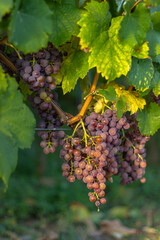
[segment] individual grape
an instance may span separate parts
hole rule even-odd
[[[51,102],[51,98],[49,97],[47,97],[43,100],[47,103],[50,103]]]
[[[76,146],[80,144],[80,139],[78,138],[73,138],[72,143],[72,144]]]
[[[89,198],[89,199],[91,202],[95,202],[96,200],[96,196],[92,194]]]
[[[34,103],[36,104],[40,104],[41,102],[40,96],[39,98],[38,96],[34,98]]]
[[[40,72],[41,68],[41,66],[39,64],[35,64],[33,67],[33,71],[34,69],[33,73],[35,71],[36,72]]]
[[[101,198],[100,201],[101,204],[106,204],[106,199],[105,198]]]
[[[46,141],[41,141],[40,144],[41,147],[44,148],[48,145],[47,144]]]
[[[86,165],[87,164],[83,161],[79,162],[79,167],[82,169],[84,169]]]
[[[49,148],[47,147],[46,146],[43,150],[43,151],[45,154],[49,154],[50,152]]]
[[[27,82],[30,76],[30,74],[26,73],[24,73],[23,78],[24,81]]]
[[[62,175],[65,177],[68,177],[69,176],[69,172],[67,171],[63,171]]]
[[[71,175],[67,177],[67,180],[70,182],[75,182],[75,176],[73,175]]]
[[[30,76],[28,79],[28,83],[31,84],[32,84],[36,81],[35,78],[36,77]]]
[[[24,68],[24,72],[30,74],[32,72],[32,68],[29,66],[27,66]]]
[[[98,182],[94,182],[93,184],[93,188],[96,189],[100,188],[99,187],[99,186]]]
[[[65,171],[69,171],[70,169],[70,168],[69,164],[65,163],[63,163],[62,166],[62,170]]]
[[[27,61],[22,60],[21,64],[24,69],[26,67],[29,66],[30,63]]]
[[[77,175],[81,175],[82,173],[82,168],[76,168],[75,171],[76,176]]]
[[[87,164],[85,167],[87,171],[91,171],[93,168],[92,164]]]
[[[53,82],[53,80],[52,76],[47,76],[46,78],[46,82],[51,83]]]
[[[87,187],[88,189],[92,189],[93,188],[92,183],[87,183]]]
[[[103,197],[105,196],[105,191],[101,190],[103,191],[101,191],[98,193],[98,197],[102,198]]]
[[[54,65],[53,66],[53,73],[57,74],[60,70],[61,66],[61,65],[56,64]]]
[[[48,103],[44,102],[43,101],[40,105],[40,109],[43,110],[47,110],[48,108]]]
[[[100,183],[100,186],[99,186],[101,190],[103,190],[107,187],[106,186],[104,183]]]
[[[35,69],[32,73],[32,76],[36,78],[40,77],[40,72],[36,70]]]
[[[65,132],[63,131],[58,131],[58,137],[60,138],[64,138],[65,134]]]
[[[37,77],[37,81],[42,84],[43,83],[44,85],[44,76],[40,75],[42,76]],[[42,85],[41,87],[43,87]]]
[[[89,183],[93,183],[94,179],[92,175],[88,175],[87,177],[86,175],[86,181]]]
[[[46,59],[41,59],[40,62],[40,66],[44,68],[47,67],[48,63],[48,60]]]
[[[111,127],[109,130],[109,134],[112,136],[116,135],[117,130],[115,129],[117,128]]]
[[[50,75],[53,71],[52,67],[53,66],[49,65],[45,67],[45,73],[48,75]]]
[[[99,203],[101,202],[97,200],[95,203],[96,207],[99,208],[101,203]]]
[[[86,176],[84,177],[88,176],[89,173],[88,172],[85,168],[83,171],[83,176]]]

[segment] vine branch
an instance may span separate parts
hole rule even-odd
[[[69,119],[68,118],[67,124],[70,125],[71,125],[80,120],[84,115],[93,97],[93,95],[91,94],[89,94],[87,98],[86,99],[85,103],[84,103],[82,108],[78,114],[76,116]],[[93,82],[89,93],[92,93],[96,90],[96,88],[99,76],[99,73],[97,73],[97,70],[94,76]]]
[[[66,113],[57,105],[59,104],[55,103],[52,99],[51,101],[52,107],[53,107],[59,117],[62,124],[67,124],[68,119],[72,118],[74,116],[68,113]]]
[[[11,72],[17,73],[17,69],[14,65],[7,57],[3,55],[1,51],[0,52],[0,61],[2,62],[8,67],[13,71]]]
[[[141,0],[139,0],[132,6],[131,11],[132,12],[133,12],[136,6],[140,1],[141,3]]]

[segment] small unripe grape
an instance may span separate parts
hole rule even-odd
[[[45,92],[41,92],[40,94],[40,98],[44,100],[46,97],[47,99],[47,93]]]
[[[51,98],[50,97],[46,97],[44,101],[47,103],[50,103],[51,102]]]

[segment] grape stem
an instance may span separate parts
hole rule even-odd
[[[85,101],[85,103],[84,103],[82,108],[78,114],[76,116],[69,119],[68,118],[67,124],[70,125],[71,125],[76,122],[80,120],[84,115],[93,97],[93,94],[92,94],[96,89],[97,84],[99,76],[99,73],[97,73],[97,70],[94,76],[93,82],[88,96]]]
[[[17,69],[14,65],[7,57],[3,55],[1,51],[0,52],[0,61],[3,63],[13,71],[11,72],[17,73]]]

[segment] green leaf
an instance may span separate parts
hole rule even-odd
[[[131,60],[132,50],[129,46],[124,44],[122,45],[119,41],[118,37],[118,33],[120,28],[120,24],[123,18],[123,17],[120,16],[112,19],[111,26],[108,32],[103,32],[97,39],[92,50],[91,54],[89,58],[89,62],[90,68],[95,67],[97,67],[97,72],[101,72],[102,76],[111,81],[119,77],[123,74],[123,75],[127,75],[128,71],[130,70]]]
[[[154,12],[151,16],[153,26],[152,24],[153,31],[154,30],[160,32],[160,12]]]
[[[26,105],[22,102],[23,97],[21,93],[16,89],[18,89],[18,85],[15,80],[15,79],[10,77],[6,73],[5,78],[1,68],[0,75],[7,83],[7,87],[4,93],[0,95],[0,176],[4,182],[7,187],[8,180],[10,175],[14,170],[17,162],[18,148],[29,148],[33,140],[34,135],[35,121],[34,117],[32,113]]]
[[[147,38],[146,38],[149,43],[150,55],[151,56],[154,58],[158,55],[160,54],[160,28],[159,24],[160,20],[160,12],[157,12],[153,13],[151,17],[152,19],[152,30],[151,28],[147,35]]]
[[[153,76],[154,72],[154,68],[150,59],[145,59],[141,60],[139,59],[133,58],[132,63],[132,65],[131,69],[128,74],[128,77],[130,81],[131,85],[135,86],[136,89],[143,92],[149,88],[151,83],[151,80]]]
[[[104,96],[106,100],[111,101],[111,102],[116,101],[117,97],[116,91],[115,91],[114,87],[110,86],[109,85],[107,89],[98,89],[97,92],[98,94],[103,96],[103,98]]]
[[[154,103],[150,103],[149,107],[144,109],[138,113],[138,119],[137,117],[138,123],[138,125],[141,133],[145,135],[153,135],[160,127],[160,106],[158,104]]]
[[[124,101],[126,106],[126,111],[131,111],[131,114],[137,113],[138,109],[143,109],[146,104],[146,102],[144,98],[139,97],[139,95],[137,91],[131,91],[131,92],[127,90],[126,91],[124,86],[120,86],[120,85],[114,83],[114,82],[110,84],[112,84],[112,85],[115,89],[119,99],[122,97],[123,102],[122,101],[120,102],[122,105],[122,106],[125,104],[122,104]]]
[[[160,63],[160,54],[158,55],[154,58],[154,62],[159,63]]]
[[[116,113],[119,120],[122,116],[124,112],[125,113],[127,110],[125,100],[126,99],[122,96],[120,96],[120,97],[116,103],[116,107],[115,105],[116,109]]]
[[[14,44],[14,46],[21,50],[25,53],[34,52],[36,52],[43,47],[46,47],[48,42],[48,35],[51,34],[53,27],[52,20],[51,16],[52,14],[44,0],[23,0],[20,5],[20,1],[18,0],[15,8],[11,16],[11,22],[9,28],[9,41]]]
[[[158,55],[160,54],[160,32],[158,32],[154,30],[150,29],[150,30],[147,35],[146,40],[148,41],[149,49],[149,55],[153,57],[154,58]]]
[[[88,93],[90,89],[89,85],[90,87],[90,81],[88,75],[87,75],[82,79],[80,81],[80,87],[83,92],[83,96],[84,94],[88,94]]]
[[[106,2],[101,2],[101,3],[94,1],[93,1],[89,3],[88,2],[85,8],[88,11],[84,11],[80,20],[78,23],[81,27],[80,32],[78,36],[80,37],[80,41],[81,49],[85,48],[89,48],[91,50],[93,45],[99,35],[108,29],[111,17],[111,15],[108,10],[108,3]]]
[[[24,102],[26,99],[27,101],[27,96],[32,94],[32,92],[29,88],[29,84],[25,83],[21,78],[19,82],[19,87],[21,91],[21,92],[23,95]]]
[[[7,80],[4,73],[3,72],[2,66],[0,66],[0,94],[4,93],[6,90],[8,86]]]
[[[22,148],[28,148],[30,147],[33,140],[34,135],[35,121],[34,117],[32,113],[26,105],[22,102],[23,97],[21,93],[17,90],[18,86],[14,79],[7,76],[7,80],[8,86],[7,91],[0,98],[0,131],[14,139],[14,140],[18,147]]]
[[[136,2],[136,0],[126,0],[124,4],[124,10],[128,13],[129,13]]]
[[[71,91],[73,89],[74,89],[78,79],[81,78],[83,79],[87,74],[87,73],[89,70],[88,62],[88,58],[89,54],[83,53],[85,52],[79,50],[77,51],[75,50],[68,58],[67,57],[63,63],[62,62],[61,72],[63,76],[62,88],[64,94]]]
[[[52,10],[53,15],[52,19],[53,25],[52,33],[50,37],[50,41],[57,47],[62,44],[70,40],[72,35],[77,35],[79,31],[79,28],[77,24],[77,21],[80,19],[82,10],[79,9],[70,4],[68,4],[64,2],[65,3],[60,4],[56,3],[52,3],[50,6],[51,12]]]
[[[13,0],[1,0],[0,3],[0,21],[3,16],[4,15],[10,12],[11,9],[13,4]]]
[[[158,97],[159,94],[160,96],[160,73],[156,70],[153,77],[151,85],[152,85],[152,90],[156,97]]]
[[[150,6],[155,7],[156,7],[160,4],[160,0],[144,0],[145,4],[150,7]]]
[[[117,0],[109,0],[110,11],[112,16],[112,17],[116,17],[118,15],[117,11],[118,7],[116,1]]]
[[[18,153],[18,148],[14,140],[9,136],[0,131],[0,177],[1,177],[3,181],[7,188],[9,178],[11,174],[15,169],[17,163]]]
[[[119,36],[121,41],[126,43],[132,47],[137,46],[135,45],[140,45],[143,43],[150,28],[151,20],[149,9],[147,9],[143,3],[137,5],[135,10],[132,14],[132,12],[127,13],[127,14],[123,19],[121,23],[121,28],[119,32]]]

